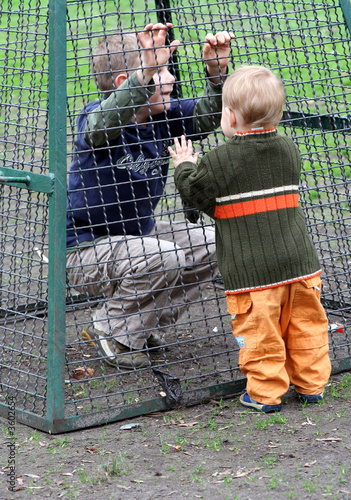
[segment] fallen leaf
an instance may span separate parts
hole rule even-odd
[[[62,473],[62,475],[67,476],[73,476],[73,473],[68,472],[66,473]]]
[[[23,479],[20,477],[18,477],[16,478],[19,486],[22,486],[24,483]]]
[[[238,470],[236,474],[232,476],[234,478],[238,478],[249,475],[250,474],[259,470],[261,469],[257,467],[249,470],[248,471]]]
[[[79,367],[72,370],[72,380],[80,380],[88,378],[91,378],[93,375],[95,370],[91,368]]]
[[[213,473],[212,476],[213,477],[217,477],[223,475],[228,475],[228,472],[226,471],[221,472],[217,471]]]
[[[40,477],[40,476],[32,474],[23,474],[23,475],[28,477],[33,478],[39,479]]]
[[[180,423],[179,426],[184,427],[193,427],[199,423],[196,421],[193,422],[185,423]]]
[[[167,445],[169,446],[176,450],[176,451],[180,451],[181,449],[181,445],[177,444],[179,445],[175,445],[169,444]]]
[[[318,460],[315,460],[309,463],[308,462],[304,464],[304,467],[310,467],[318,462],[316,461]]]
[[[302,422],[301,425],[301,426],[310,425],[315,426],[316,424],[312,422],[308,419],[306,422]]]
[[[86,449],[89,453],[93,454],[95,451],[95,453],[99,453],[99,450],[97,448],[93,447],[86,447]]]

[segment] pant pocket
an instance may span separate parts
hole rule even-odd
[[[321,278],[319,276],[306,280],[301,281],[293,285],[296,287],[290,321],[289,334],[287,345],[288,349],[312,349],[321,347],[328,344],[328,322],[325,311],[320,301],[321,285]]]
[[[252,318],[252,300],[249,292],[235,294],[226,296],[227,304],[227,310],[231,316],[232,331],[240,349],[255,349],[257,346],[257,331],[255,323]]]
[[[313,289],[315,294],[320,299],[322,284],[320,275],[317,276],[304,280],[303,280],[297,283],[304,288],[309,289]]]

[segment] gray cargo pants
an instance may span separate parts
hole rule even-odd
[[[124,236],[115,236],[98,241],[94,246],[84,247],[67,255],[67,270],[69,285],[79,292],[92,296],[102,295],[101,307],[96,310],[94,321],[95,326],[107,336],[112,335],[121,343],[131,348],[141,349],[153,330],[174,324],[185,309],[187,304],[198,299],[202,289],[217,274],[217,267],[215,251],[215,233],[213,228],[200,226],[186,222],[173,222],[158,221],[156,230],[143,237]]]

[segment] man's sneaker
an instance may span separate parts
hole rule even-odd
[[[146,344],[148,348],[155,348],[155,349],[163,347],[165,345],[165,341],[158,335],[155,333],[151,333],[150,337],[147,339]]]
[[[107,363],[112,366],[130,370],[144,368],[150,365],[147,355],[143,352],[135,351],[130,349],[112,338],[107,339],[104,333],[93,326],[93,324],[89,324],[83,329],[82,334],[83,340],[87,341],[96,348],[102,359]]]
[[[314,395],[307,395],[298,393],[298,397],[299,397],[301,403],[311,404],[316,403],[323,401],[324,394],[324,390],[322,393]]]
[[[266,413],[278,411],[281,411],[281,404],[275,405],[270,405],[259,403],[252,399],[251,398],[246,391],[240,396],[240,402],[243,406],[259,411]]]

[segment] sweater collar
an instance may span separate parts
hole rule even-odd
[[[274,132],[278,132],[277,131],[275,127],[265,129],[262,127],[258,127],[260,128],[255,128],[248,131],[243,132],[239,132],[239,131],[234,134],[234,136],[244,136],[262,134],[266,134]]]

